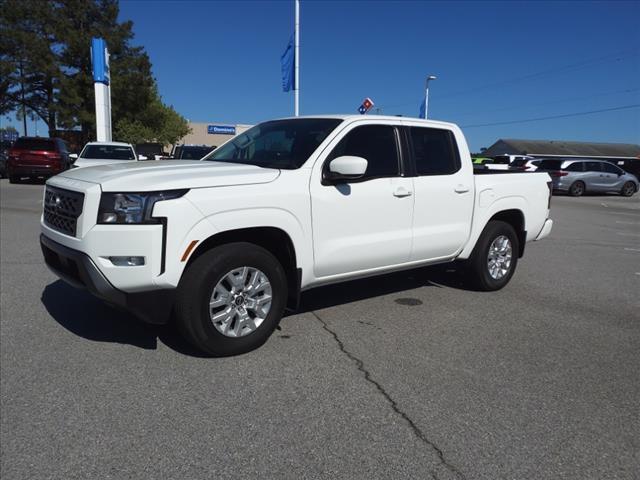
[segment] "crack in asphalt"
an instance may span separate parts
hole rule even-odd
[[[405,412],[401,410],[397,403],[390,395],[380,383],[373,379],[370,373],[365,367],[363,361],[347,350],[344,344],[338,336],[316,312],[312,310],[312,313],[321,324],[323,329],[329,333],[335,340],[339,348],[348,358],[354,362],[358,370],[363,373],[365,380],[373,385],[378,391],[387,401],[394,412],[407,422],[413,433],[419,440],[433,450],[437,455],[441,464],[459,480],[466,480],[464,474],[456,467],[445,459],[444,453],[433,441],[429,440],[425,434]],[[440,480],[436,472],[429,471],[434,480]]]

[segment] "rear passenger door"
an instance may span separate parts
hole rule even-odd
[[[598,191],[600,192],[606,190],[606,184],[605,186],[604,175],[601,166],[601,162],[592,161],[585,162],[585,173],[584,178],[587,191]]]
[[[405,129],[405,134],[414,166],[415,208],[414,206],[412,261],[428,260],[453,256],[465,245],[470,232],[474,202],[473,173],[471,164],[467,159],[462,163],[455,136],[452,131],[409,124]]]

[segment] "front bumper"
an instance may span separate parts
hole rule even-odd
[[[175,296],[175,289],[161,289],[131,293],[122,291],[114,287],[102,273],[88,255],[60,244],[41,234],[40,241],[45,262],[52,272],[71,285],[77,288],[85,288],[93,295],[109,303],[120,307],[132,313],[147,323],[158,324],[165,324],[169,322]]]
[[[31,165],[18,165],[9,163],[7,166],[8,173],[12,176],[41,176],[50,177],[62,172],[63,170],[61,165],[53,164]]]
[[[545,223],[544,223],[543,227],[538,235],[535,239],[535,241],[541,240],[549,235],[552,229],[553,225],[553,220],[551,219],[546,219]]]

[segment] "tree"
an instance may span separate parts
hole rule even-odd
[[[49,2],[6,0],[0,6],[0,71],[8,73],[2,88],[3,99],[0,103],[3,109],[7,108],[11,110],[16,107],[21,107],[21,114],[25,120],[30,112],[39,116],[48,126],[55,125],[55,111],[51,108],[54,103],[55,80],[59,75],[58,61],[56,57],[57,41],[53,33],[53,26],[55,22],[53,4]]]
[[[131,21],[118,22],[119,9],[117,0],[0,0],[0,114],[18,109],[35,113],[48,125],[50,137],[59,129],[80,129],[84,140],[93,138],[95,130],[95,102],[89,48],[92,36],[106,39],[110,54],[112,113],[112,123],[117,126],[116,131],[138,131],[137,135],[144,132],[144,137],[161,138],[174,137],[166,130],[183,131],[188,128],[186,120],[161,102],[151,70],[151,63],[143,47],[131,46],[133,25]],[[169,124],[162,124],[151,112],[158,114]]]
[[[164,105],[156,88],[152,88],[152,98],[146,108],[133,118],[127,117],[122,118],[116,123],[115,132],[115,136],[123,141],[134,143],[146,142],[150,141],[157,142],[164,144],[173,144],[191,131],[183,117],[176,112],[173,107]]]

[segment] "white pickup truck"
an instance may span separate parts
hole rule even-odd
[[[317,286],[431,264],[460,261],[479,290],[497,290],[508,284],[527,242],[547,237],[553,225],[549,217],[551,182],[547,173],[474,172],[469,151],[461,130],[453,124],[399,117],[365,116],[324,116],[283,119],[262,123],[232,139],[200,161],[137,162],[69,170],[48,180],[45,190],[40,242],[46,263],[61,278],[152,323],[165,323],[174,318],[186,338],[196,347],[213,355],[232,355],[252,350],[266,341],[279,322],[286,307],[296,308],[301,291]]]

